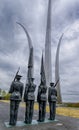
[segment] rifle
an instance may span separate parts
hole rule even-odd
[[[18,75],[20,68],[20,66],[17,71],[13,81],[15,81],[17,75]]]
[[[55,88],[57,84],[58,84],[59,80],[60,79],[58,79],[54,86]]]

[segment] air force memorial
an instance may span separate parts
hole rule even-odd
[[[60,104],[62,103],[61,92],[60,87],[59,70],[59,51],[61,42],[63,35],[60,37],[58,45],[56,54],[55,69],[55,83],[52,82],[52,73],[51,56],[51,11],[52,5],[51,0],[49,0],[48,3],[47,23],[46,29],[45,46],[45,59],[42,52],[41,64],[40,68],[40,72],[38,72],[38,74],[40,73],[40,83],[38,87],[34,82],[35,78],[34,80],[34,47],[33,47],[31,39],[29,34],[27,30],[24,26],[24,25],[19,22],[16,22],[17,26],[22,27],[27,37],[29,46],[29,59],[27,59],[28,61],[28,70],[26,80],[26,84],[23,83],[20,81],[22,76],[19,73],[20,67],[18,70],[14,78],[14,79],[11,84],[9,92],[11,96],[10,97],[10,117],[8,125],[12,126],[16,126],[17,122],[18,113],[19,105],[22,100],[22,96],[25,103],[25,118],[23,122],[26,124],[32,124],[34,111],[34,104],[35,100],[37,101],[38,107],[37,123],[38,122],[45,122],[46,116],[46,105],[49,104],[49,116],[48,120],[55,121],[56,109],[56,102]],[[36,100],[35,97],[35,96],[36,86],[38,90],[37,91],[37,98]],[[24,85],[25,85],[25,89],[24,89]],[[23,93],[23,89],[24,91],[24,95]]]
[[[10,99],[10,115],[9,124],[7,125],[11,126],[15,126],[17,124],[17,120],[19,105],[22,99],[22,94],[23,96],[23,98],[26,105],[25,110],[25,118],[24,123],[27,124],[31,124],[33,119],[34,107],[35,95],[34,93],[37,86],[34,83],[34,78],[31,76],[33,76],[32,71],[33,73],[32,69],[33,65],[33,48],[31,48],[30,51],[29,55],[28,68],[27,78],[27,82],[25,86],[24,95],[23,94],[24,85],[20,80],[22,76],[18,74],[19,72],[19,68],[18,70],[13,81],[12,81],[9,92],[11,94]],[[37,99],[38,105],[39,107],[38,112],[38,117],[37,122],[44,122],[46,118],[45,119],[46,111],[46,105],[48,101],[49,105],[49,109],[50,111],[49,116],[49,120],[55,121],[53,120],[55,120],[56,110],[57,92],[56,88],[55,88],[58,82],[58,80],[56,84],[55,84],[51,82],[50,85],[50,86],[48,90],[48,98],[47,95],[47,89],[45,73],[44,66],[43,58],[43,54],[42,53],[41,63],[40,80],[40,85],[38,86]]]

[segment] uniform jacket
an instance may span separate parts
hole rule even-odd
[[[44,101],[46,101],[47,100],[46,95],[47,90],[47,86],[43,85],[40,85],[38,88],[38,89],[37,102]]]
[[[19,81],[13,81],[10,87],[9,93],[11,93],[11,95],[10,99],[13,100],[21,100],[23,91],[23,83]]]
[[[57,90],[53,87],[49,87],[48,94],[48,102],[52,101],[56,101],[57,99]]]
[[[24,95],[24,100],[25,102],[29,100],[35,100],[35,95],[34,94],[36,86],[35,84],[26,84]]]

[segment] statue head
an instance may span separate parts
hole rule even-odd
[[[32,83],[34,80],[34,78],[31,78]]]
[[[17,74],[16,77],[17,80],[20,80],[22,76]]]
[[[50,84],[51,87],[54,87],[54,83],[52,81]]]

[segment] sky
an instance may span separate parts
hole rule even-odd
[[[26,27],[31,38],[34,49],[34,74],[35,82],[37,85],[37,89],[40,82],[40,69],[41,63],[42,49],[44,53],[45,48],[45,44],[46,26],[47,18],[48,0],[0,0],[0,88],[1,88],[8,91],[10,87],[12,81],[19,66],[20,66],[20,70],[19,74],[23,75],[22,80],[25,86],[26,83],[28,62],[29,50],[28,41],[24,31],[23,30],[20,26],[16,24],[16,22],[20,22],[21,23]],[[52,24],[51,31],[52,39],[51,37],[52,63],[52,81],[55,81],[55,61],[56,51],[58,43],[60,37],[64,32],[60,49],[59,62],[59,69],[60,77],[61,91],[63,102],[79,102],[79,0],[52,0],[52,12],[51,16]]]

